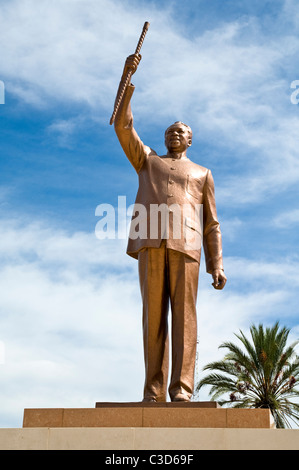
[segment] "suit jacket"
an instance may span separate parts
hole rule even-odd
[[[127,254],[138,259],[138,252],[147,247],[159,247],[165,234],[165,228],[162,221],[164,215],[159,219],[158,228],[153,227],[152,217],[153,213],[152,208],[162,207],[173,208],[175,213],[172,218],[168,211],[168,221],[167,247],[184,253],[200,263],[201,251],[201,244],[195,243],[199,235],[205,252],[206,268],[207,272],[211,273],[216,269],[223,269],[222,258],[222,247],[221,234],[216,209],[213,178],[210,170],[192,162],[188,158],[174,159],[167,156],[158,156],[156,152],[142,142],[133,126],[133,119],[130,101],[135,88],[131,83],[127,88],[121,105],[115,118],[115,130],[121,145],[126,155],[138,174],[139,180],[139,187],[135,203],[135,208],[140,211],[133,214],[127,250]],[[181,237],[174,234],[175,228],[174,223],[180,219]],[[139,224],[145,222],[145,232],[136,231],[137,216]],[[199,218],[194,217],[195,213],[202,215],[201,223]],[[175,209],[177,208],[182,209],[179,216]],[[141,214],[142,207],[146,208],[146,212]]]

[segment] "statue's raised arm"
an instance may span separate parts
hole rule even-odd
[[[138,174],[142,167],[146,156],[151,151],[148,147],[144,145],[133,126],[133,116],[131,108],[131,98],[135,89],[134,85],[130,81],[126,85],[124,92],[122,92],[124,84],[127,79],[128,75],[131,77],[136,71],[141,59],[140,54],[133,54],[127,58],[124,67],[115,102],[118,103],[121,92],[122,98],[115,117],[114,126],[116,134],[125,154]]]
[[[131,75],[137,70],[135,69],[133,73],[133,69],[128,69],[126,75],[122,77],[121,86],[118,92],[116,102],[115,100],[114,110],[110,120],[110,125],[114,124],[113,123],[119,107],[120,105],[127,86],[130,81]],[[149,27],[149,22],[145,22],[143,28],[142,32],[139,39],[135,52],[134,56],[139,56],[142,45],[146,34]]]

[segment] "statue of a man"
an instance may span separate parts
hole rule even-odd
[[[223,270],[221,233],[217,217],[214,193],[214,184],[211,171],[189,160],[187,150],[192,144],[192,130],[182,122],[173,123],[165,132],[166,155],[158,156],[156,152],[142,142],[133,126],[133,119],[130,102],[135,87],[129,82],[115,120],[115,130],[123,150],[139,176],[139,186],[135,206],[146,208],[149,225],[152,209],[162,205],[169,208],[169,227],[156,231],[147,226],[147,236],[129,236],[127,253],[138,260],[140,285],[143,304],[143,338],[145,367],[144,402],[166,401],[169,363],[168,312],[170,303],[172,316],[172,354],[170,383],[168,390],[171,401],[189,401],[193,393],[197,338],[197,322],[196,305],[201,249],[201,244],[192,244],[192,235],[201,234],[205,256],[207,272],[212,275],[214,289],[222,289],[227,281]],[[128,71],[135,73],[141,58],[137,53],[127,58],[120,84],[120,89]],[[188,218],[183,210],[178,218],[170,217],[172,207],[189,208]],[[202,223],[189,216],[191,211],[196,212],[196,207],[202,207]],[[174,236],[176,219],[182,226],[180,232],[182,236]]]

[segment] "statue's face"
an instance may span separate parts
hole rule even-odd
[[[173,152],[182,152],[186,150],[191,146],[192,140],[189,132],[187,127],[180,123],[175,123],[168,128],[165,133],[165,144],[168,151]]]

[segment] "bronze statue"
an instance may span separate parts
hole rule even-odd
[[[169,213],[172,207],[182,208],[187,206],[193,213],[198,205],[202,208],[202,227],[195,221],[185,216],[183,210],[179,219],[182,237],[174,236],[175,226],[174,218],[169,217],[169,225],[168,230],[161,229],[161,221],[155,236],[151,236],[150,223],[146,227],[146,236],[133,237],[129,234],[127,253],[138,260],[140,286],[143,303],[143,334],[145,369],[145,380],[143,401],[148,402],[166,401],[169,361],[168,317],[169,302],[172,310],[172,366],[169,389],[170,401],[190,401],[194,387],[194,374],[197,339],[197,326],[196,305],[201,249],[201,245],[193,245],[187,242],[186,234],[201,234],[207,272],[212,275],[214,289],[223,289],[227,280],[223,270],[221,233],[216,211],[213,177],[210,170],[192,162],[187,156],[187,150],[192,144],[192,131],[186,124],[179,122],[172,124],[165,132],[166,155],[158,156],[156,152],[142,142],[133,126],[133,119],[130,102],[135,86],[129,81],[124,88],[124,82],[135,73],[141,58],[140,54],[136,53],[127,58],[115,103],[119,102],[119,95],[123,92],[123,97],[116,113],[114,124],[116,133],[123,150],[136,171],[139,179],[139,187],[136,199],[136,207],[145,207],[147,214],[151,214],[152,207],[163,206],[169,208]],[[132,223],[137,215],[133,214]],[[150,221],[149,216],[145,223]]]

